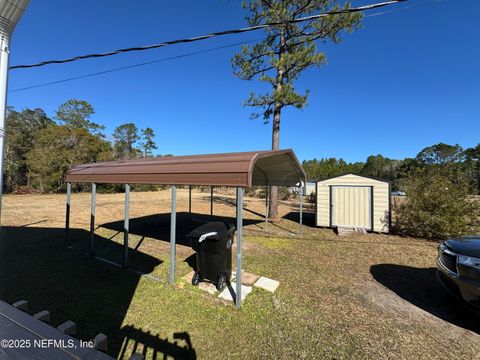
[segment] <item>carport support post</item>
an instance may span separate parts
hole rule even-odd
[[[192,187],[193,186],[189,185],[189,211],[190,215],[192,211]]]
[[[128,244],[129,236],[129,215],[130,193],[130,186],[129,184],[125,184],[125,200],[124,221],[124,254],[123,265],[127,267],[128,261],[128,256],[129,248]]]
[[[269,204],[269,188],[270,187],[266,186],[265,191],[265,204],[266,208],[265,219],[265,230],[268,231],[268,222]]]
[[[95,224],[95,217],[96,197],[96,184],[92,182],[91,187],[91,206],[90,227],[90,252],[93,253],[94,251],[94,240],[95,232],[94,234],[95,228],[94,230]]]
[[[304,235],[303,234],[302,224],[303,222],[303,183],[304,182],[300,181],[300,192],[299,190],[300,201],[299,220],[300,236]]]
[[[66,210],[65,229],[65,241],[69,240],[68,239],[70,224],[70,217],[71,197],[71,184],[69,181],[67,184],[66,203]]]
[[[213,186],[211,186],[211,209],[210,214],[213,215]]]
[[[237,207],[236,211],[237,219],[237,243],[236,266],[236,279],[235,304],[237,308],[241,308],[241,296],[242,274],[242,239],[243,217],[243,193],[244,189],[238,186],[237,191]]]
[[[171,207],[171,219],[170,242],[170,264],[169,283],[173,285],[175,278],[175,263],[176,241],[176,186],[172,184]]]

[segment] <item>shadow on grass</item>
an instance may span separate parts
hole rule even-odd
[[[150,331],[146,332],[131,326],[126,326],[121,329],[122,338],[124,339],[119,355],[119,359],[128,359],[136,352],[143,354],[146,359],[164,359],[168,358],[189,360],[190,359],[197,359],[196,352],[193,348],[189,334],[185,332],[174,333],[173,336],[174,341],[172,343],[167,339],[163,339],[158,335],[151,334]],[[183,343],[183,345],[179,345],[179,343]]]
[[[130,219],[130,234],[142,236],[157,240],[168,242],[170,241],[170,221],[171,217],[169,213],[146,216]],[[208,221],[221,221],[236,225],[236,220],[234,217],[222,216],[212,216],[198,213],[178,212],[176,220],[177,224],[176,231],[176,243],[180,245],[191,246],[187,238],[188,233],[197,227]],[[115,231],[123,232],[123,221],[117,221],[113,222],[101,224],[98,226]],[[262,222],[261,220],[244,219],[242,223],[246,226]]]
[[[390,264],[373,265],[370,269],[371,273],[376,281],[388,288],[402,298],[410,303],[435,316],[454,325],[473,331],[480,334],[480,321],[479,317],[465,309],[445,292],[436,281],[436,268],[419,268]]]
[[[315,213],[307,212],[303,212],[302,215],[302,224],[309,227],[315,227]],[[283,218],[294,222],[299,223],[300,217],[300,212],[294,211],[284,214]]]
[[[108,353],[113,356],[117,356],[126,340],[130,339],[148,346],[158,353],[184,358],[181,354],[195,354],[187,334],[184,339],[188,338],[187,346],[190,350],[186,353],[184,347],[178,347],[177,342],[171,343],[137,329],[122,327],[122,323],[128,310],[140,278],[140,274],[99,261],[92,257],[87,256],[82,252],[72,250],[64,243],[64,228],[18,227],[4,227],[0,229],[0,299],[10,303],[23,299],[29,301],[29,311],[33,313],[46,309],[51,312],[51,322],[54,327],[66,320],[71,320],[77,323],[78,337],[84,340],[91,339],[100,332],[107,334],[109,346]],[[143,253],[135,252],[135,256],[143,263],[145,272],[151,272],[155,266],[159,264],[159,260]],[[71,228],[69,242],[81,241],[88,243],[89,232]],[[123,247],[107,239],[97,236],[97,244],[110,247],[121,255]]]
[[[183,261],[187,263],[187,264],[192,270],[196,271],[197,269],[196,253],[195,253],[189,256]]]

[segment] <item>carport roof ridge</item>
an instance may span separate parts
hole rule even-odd
[[[97,183],[155,184],[170,185],[197,185],[250,187],[256,185],[296,186],[300,180],[305,181],[306,177],[305,172],[292,149],[274,150],[179,156],[167,156],[154,158],[125,160],[85,164],[72,167],[67,172],[65,178],[66,182]]]

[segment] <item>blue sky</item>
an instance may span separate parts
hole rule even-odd
[[[438,3],[366,18],[360,31],[344,35],[341,45],[319,44],[328,57],[328,65],[306,71],[298,83],[298,89],[310,89],[309,106],[302,110],[288,110],[283,113],[281,129],[281,148],[294,148],[300,160],[327,157],[343,158],[348,161],[364,161],[368,155],[380,153],[391,158],[414,157],[423,147],[439,142],[458,143],[467,148],[480,142],[480,74],[479,70],[480,2],[473,0],[444,0]],[[94,105],[96,112],[92,120],[106,125],[109,137],[116,125],[134,121],[139,128],[151,126],[157,135],[158,153],[175,155],[267,149],[271,146],[271,125],[248,119],[252,109],[241,107],[250,91],[264,89],[259,83],[240,80],[233,76],[230,60],[239,46],[51,86],[9,93],[8,103],[18,109],[41,107],[52,117],[58,105],[71,98],[84,99]],[[244,26],[244,14],[239,1],[227,0],[184,1],[84,0],[80,1],[32,0],[14,34],[11,51],[11,65],[141,45]],[[141,52],[33,69],[10,71],[9,90],[76,76],[260,38],[261,31]],[[429,2],[410,0],[407,4]],[[367,1],[353,1],[355,6]]]

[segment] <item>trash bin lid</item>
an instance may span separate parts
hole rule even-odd
[[[231,230],[235,226],[232,224],[227,224],[223,222],[209,222],[193,230],[187,235],[190,237],[198,237],[198,238],[204,234],[216,231],[217,235],[208,237],[209,239],[220,240],[224,238],[225,233]]]

